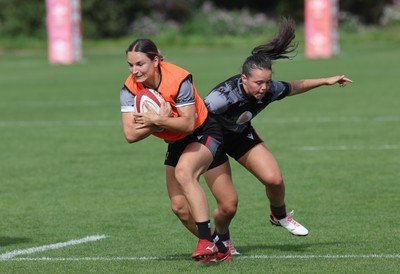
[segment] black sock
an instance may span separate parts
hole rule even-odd
[[[226,241],[230,240],[230,233],[228,229],[228,232],[224,234],[221,234],[216,231],[214,232],[213,239],[215,234],[216,235],[217,234],[218,235],[220,240],[222,241]]]
[[[285,204],[279,207],[275,207],[271,205],[270,206],[271,213],[275,216],[274,217],[278,219],[279,220],[285,218],[287,216],[286,212],[286,208]]]
[[[221,253],[225,253],[229,251],[228,250],[222,241],[217,232],[216,230],[212,236],[213,240],[217,247],[219,252]]]
[[[211,235],[210,229],[211,227],[210,220],[203,222],[196,222],[196,226],[199,234],[199,238],[202,239],[206,239],[212,242],[213,241]]]

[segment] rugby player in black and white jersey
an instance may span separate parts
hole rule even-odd
[[[251,120],[271,103],[289,96],[303,93],[321,86],[338,84],[341,88],[353,80],[341,75],[316,79],[309,79],[287,82],[272,80],[272,61],[284,58],[290,58],[289,54],[295,50],[298,45],[291,43],[295,37],[295,29],[294,22],[290,19],[282,18],[280,30],[274,39],[267,43],[254,48],[251,55],[245,61],[242,67],[242,73],[234,76],[219,84],[206,96],[204,100],[209,112],[222,125],[224,132],[224,153],[215,158],[212,168],[205,173],[205,178],[217,201],[218,205],[214,212],[214,218],[216,230],[213,236],[223,240],[228,246],[232,244],[229,233],[229,225],[236,212],[238,200],[232,181],[231,170],[227,155],[231,156],[256,177],[265,186],[267,198],[269,202],[269,220],[274,225],[284,227],[293,235],[304,236],[308,235],[308,230],[292,218],[293,212],[287,213],[285,202],[285,185],[278,164],[273,155],[251,125]],[[237,253],[234,247],[230,247],[233,253]]]

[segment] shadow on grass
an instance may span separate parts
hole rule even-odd
[[[30,238],[22,237],[5,237],[0,236],[0,247],[2,246],[6,246],[15,244],[31,242],[31,240]]]
[[[254,253],[254,250],[270,250],[274,251],[293,252],[304,252],[316,246],[320,247],[323,246],[336,246],[342,244],[339,242],[328,242],[324,243],[315,243],[293,244],[272,245],[264,244],[257,245],[243,246],[235,246],[239,252],[243,255],[251,255],[251,253]]]
[[[323,246],[334,246],[341,245],[341,242],[328,242],[324,243],[318,243],[296,244],[269,245],[268,244],[252,245],[245,246],[235,245],[235,246],[240,254],[238,258],[241,256],[245,256],[262,255],[260,254],[253,254],[259,251],[272,251],[272,253],[270,252],[263,253],[263,255],[270,255],[272,256],[277,255],[273,251],[287,252],[287,255],[293,255],[293,253],[301,253],[309,251],[310,247],[312,250],[316,246],[320,247]],[[158,260],[186,260],[191,261],[191,254],[177,254],[176,256],[172,256],[162,257],[158,258]]]

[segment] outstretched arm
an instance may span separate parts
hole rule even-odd
[[[303,93],[321,86],[339,84],[339,87],[345,87],[347,83],[351,83],[354,81],[344,76],[346,75],[341,75],[337,76],[334,76],[326,78],[312,79],[297,80],[297,81],[290,82],[291,87],[291,91],[288,95],[290,96],[298,94]]]

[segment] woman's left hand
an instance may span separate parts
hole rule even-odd
[[[348,82],[350,83],[354,82],[352,80],[346,77],[344,76],[346,75],[341,75],[339,76],[334,76],[327,79],[327,84],[329,85],[333,85],[337,83],[338,83],[340,87],[345,87]]]

